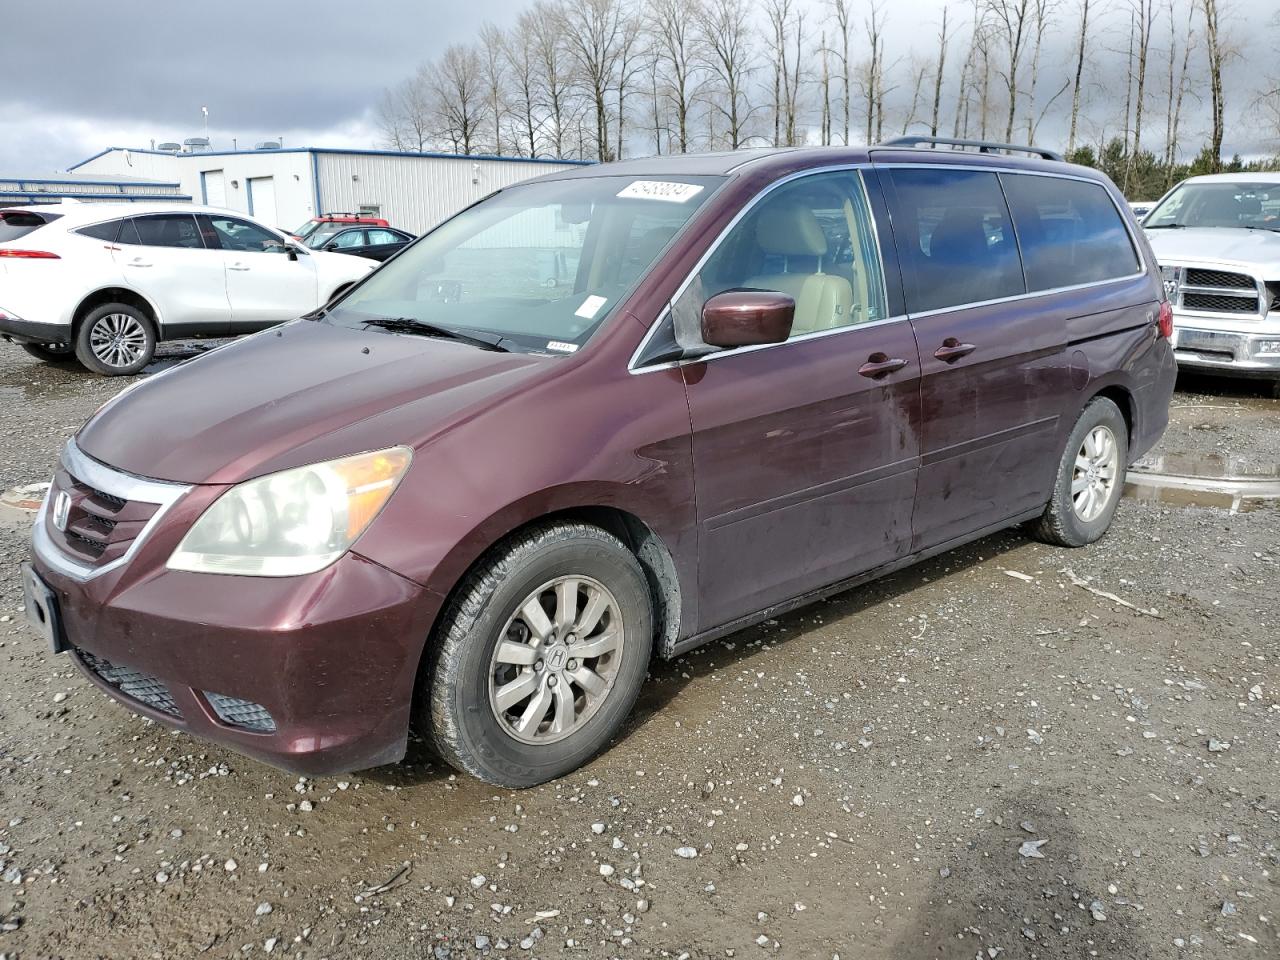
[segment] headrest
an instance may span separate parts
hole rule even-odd
[[[817,219],[807,206],[780,201],[776,201],[763,209],[757,219],[756,234],[758,244],[767,253],[788,256],[824,256],[829,246]]]

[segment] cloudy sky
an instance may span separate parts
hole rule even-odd
[[[202,104],[210,110],[210,134],[217,149],[283,136],[286,145],[371,146],[379,139],[372,109],[382,91],[452,42],[472,39],[484,20],[509,25],[527,0],[365,0],[219,0],[214,5],[183,0],[43,0],[21,3],[9,0],[3,18],[5,35],[30,39],[5,43],[4,84],[0,91],[0,174],[45,175],[63,169],[111,145],[136,147],[203,134]],[[1254,99],[1267,66],[1280,75],[1280,23],[1273,0],[1232,0],[1232,29],[1242,54],[1233,62],[1227,149],[1254,153],[1271,136],[1247,101]],[[897,0],[886,5],[889,21],[889,54],[908,62],[913,41],[920,57],[934,57],[933,38],[944,0]],[[1123,57],[1107,51],[1123,49],[1126,29],[1100,34],[1090,65],[1096,127],[1119,122],[1120,99],[1112,109],[1104,100],[1123,88]],[[1063,0],[1063,24],[1046,42],[1060,49],[1059,64],[1068,59],[1075,0]],[[1189,126],[1198,133],[1207,123],[1206,94],[1188,102]],[[969,20],[970,2],[952,4],[952,19]],[[1052,140],[1057,121],[1050,117],[1042,131]],[[1163,93],[1156,92],[1150,110],[1160,112]],[[1168,23],[1159,26],[1158,42],[1167,43]],[[813,24],[822,0],[809,0]],[[1156,134],[1163,134],[1163,116],[1152,119]],[[952,51],[953,63],[963,57],[959,43]],[[1153,72],[1167,69],[1158,57]]]

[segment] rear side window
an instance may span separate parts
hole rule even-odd
[[[198,231],[195,218],[188,214],[176,214],[134,217],[121,231],[118,242],[129,244],[140,244],[146,246],[203,249],[204,244]]]
[[[1002,180],[1019,239],[1028,288],[1033,292],[1130,276],[1140,271],[1140,266],[1130,235],[1116,206],[1101,185],[1082,181],[1043,176],[1001,174]]]
[[[905,275],[908,312],[917,313],[1018,295],[1026,292],[1013,227],[996,173],[968,170],[912,168],[891,170],[893,232]]]
[[[56,217],[52,215],[48,217],[32,212],[18,210],[0,211],[0,243],[16,240],[34,231]]]
[[[123,220],[111,220],[103,223],[87,226],[75,232],[88,237],[114,243],[119,233]]]

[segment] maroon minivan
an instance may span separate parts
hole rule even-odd
[[[25,570],[28,612],[57,651],[67,651],[100,689],[142,714],[294,771],[319,774],[395,762],[414,723],[452,764],[487,781],[514,787],[541,783],[583,764],[611,738],[630,711],[651,662],[1016,523],[1054,545],[1083,546],[1104,535],[1118,503],[1126,468],[1162,435],[1175,374],[1160,273],[1118,190],[1098,171],[1065,164],[1047,151],[934,142],[863,149],[809,148],[655,158],[573,169],[495,192],[428,233],[324,311],[250,337],[138,383],[101,408],[66,446],[33,533],[34,562]]]

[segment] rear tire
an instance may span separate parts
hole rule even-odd
[[[1099,540],[1109,528],[1121,495],[1127,467],[1128,426],[1116,403],[1104,397],[1096,397],[1086,405],[1068,439],[1060,463],[1052,497],[1041,518],[1030,527],[1032,535],[1046,543],[1067,547],[1080,547]]]
[[[22,345],[23,350],[31,356],[43,362],[50,363],[55,363],[75,360],[75,345],[70,343],[62,344],[40,344],[28,343]]]
[[[76,335],[75,352],[81,363],[91,371],[107,376],[132,375],[141,371],[153,358],[157,341],[155,325],[144,311],[133,305],[121,303],[108,303],[93,309],[81,322]]]
[[[427,726],[441,756],[458,769],[490,783],[511,788],[529,787],[559,777],[581,766],[605,746],[629,714],[647,672],[653,637],[653,611],[646,578],[636,558],[616,536],[582,523],[554,523],[533,528],[493,551],[461,585],[441,624],[439,648],[419,702],[419,727]]]

